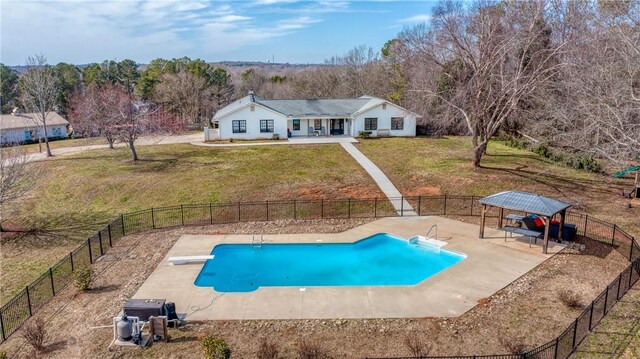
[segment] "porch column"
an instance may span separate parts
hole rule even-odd
[[[543,254],[547,254],[548,247],[549,231],[550,224],[551,220],[551,218],[547,216],[544,217],[545,224],[544,237],[543,250]]]
[[[479,237],[480,239],[484,238],[485,217],[487,208],[486,204],[482,204],[481,211],[481,220],[480,224]]]

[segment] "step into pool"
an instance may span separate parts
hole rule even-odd
[[[444,250],[437,251],[412,244],[405,239],[384,233],[380,233],[352,243],[310,243],[264,244],[258,246],[250,244],[217,244],[212,251],[214,258],[206,261],[201,271],[195,281],[195,285],[201,287],[211,287],[219,292],[249,292],[261,287],[284,286],[302,287],[325,286],[384,286],[415,285],[465,259],[464,255]]]

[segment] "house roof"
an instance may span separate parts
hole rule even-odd
[[[255,100],[261,104],[285,115],[289,117],[308,117],[312,116],[323,117],[349,117],[359,110],[371,100],[360,98],[358,99],[320,99],[298,100],[290,100],[286,99],[278,100]]]
[[[214,116],[214,120],[221,118],[251,103],[254,103],[279,113],[290,118],[305,117],[351,117],[388,101],[379,98],[364,96],[359,98],[345,99],[282,99],[266,100],[250,95],[238,100],[219,110]]]
[[[33,113],[21,113],[19,114],[4,114],[0,116],[0,129],[5,130],[25,128],[33,128],[41,126],[42,122],[37,114]],[[55,112],[47,112],[46,119],[47,126],[69,125],[68,121]]]
[[[505,191],[488,196],[481,199],[478,201],[482,204],[508,209],[547,216],[552,216],[571,206],[570,204],[540,195],[539,194],[517,191]]]

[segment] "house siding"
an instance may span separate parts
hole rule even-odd
[[[382,129],[390,130],[390,136],[407,137],[412,137],[416,135],[416,118],[414,114],[406,110],[391,104],[387,104],[386,109],[383,109],[381,104],[375,107],[359,114],[355,116],[353,123],[354,123],[354,130],[353,135],[357,135],[359,131],[365,131],[365,118],[378,118],[378,123],[377,128],[378,130]],[[403,130],[391,130],[391,117],[404,117],[404,123]],[[375,129],[370,136],[377,137],[377,131]]]
[[[4,145],[13,143],[36,142],[38,139],[42,130],[39,128],[18,128],[14,129],[2,130],[0,136],[0,143]],[[66,125],[55,125],[53,126],[47,126],[47,137],[50,139],[59,139],[68,137]]]
[[[280,115],[275,112],[268,110],[256,105],[254,111],[249,110],[251,106],[247,106],[239,110],[220,119],[219,120],[220,140],[237,139],[271,139],[274,134],[278,134],[282,140],[287,138],[287,119],[284,115]],[[270,132],[266,133],[260,132],[260,120],[274,120],[274,132]],[[233,133],[233,120],[246,120],[246,133]]]

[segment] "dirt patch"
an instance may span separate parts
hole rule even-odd
[[[370,187],[366,187],[354,185],[355,186],[347,186],[339,189],[339,191],[343,197],[349,198],[360,199],[369,199],[374,198],[382,196],[381,195],[380,191],[374,188]]]
[[[296,198],[309,200],[314,199],[321,199],[326,197],[325,194],[326,193],[325,189],[319,186],[314,186],[312,187],[305,187],[299,188],[295,190]]]
[[[432,186],[422,186],[418,187],[412,188],[411,189],[404,191],[406,197],[407,196],[412,196],[433,195],[440,195],[441,191],[440,187]]]
[[[112,338],[111,328],[89,328],[110,324],[112,316],[117,315],[125,301],[132,296],[182,234],[254,233],[257,226],[264,233],[338,232],[368,222],[365,218],[357,221],[335,220],[291,221],[234,224],[148,232],[123,239],[94,265],[96,273],[91,292],[79,294],[70,286],[43,308],[37,315],[47,320],[49,328],[65,328],[61,330],[50,330],[45,344],[49,347],[48,358],[86,357],[99,358],[127,357],[142,358],[197,358],[203,356],[197,339],[207,334],[223,337],[229,344],[235,358],[255,358],[261,338],[265,337],[275,344],[284,358],[294,358],[300,338],[313,341],[334,358],[349,358],[400,356],[411,355],[405,344],[408,337],[418,335],[431,347],[430,355],[450,355],[507,353],[503,343],[520,339],[529,349],[550,340],[565,330],[581,310],[569,308],[559,300],[558,292],[565,287],[578,293],[583,303],[588,303],[628,264],[622,256],[608,246],[586,239],[579,239],[588,249],[582,253],[567,250],[549,259],[489,298],[484,298],[478,306],[458,318],[287,320],[261,320],[192,322],[179,329],[169,329],[172,340],[168,343],[157,343],[144,350],[119,349],[114,353],[106,350]],[[34,355],[16,332],[1,348],[15,358],[29,358]]]

